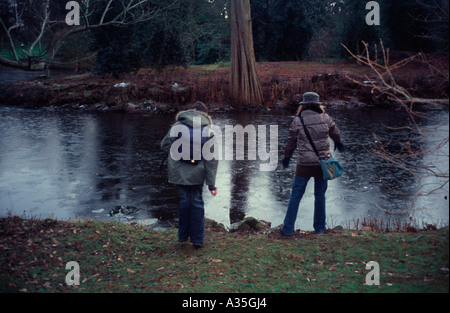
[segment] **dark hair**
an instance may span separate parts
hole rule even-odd
[[[196,102],[190,106],[190,109],[194,109],[198,111],[202,111],[203,112],[208,113],[208,109],[206,105],[204,105],[206,104],[200,101],[198,101]]]

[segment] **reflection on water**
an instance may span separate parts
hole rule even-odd
[[[0,215],[15,214],[43,218],[49,216],[61,219],[90,218],[106,220],[136,221],[162,227],[176,224],[179,191],[167,182],[167,169],[159,167],[164,155],[158,146],[172,122],[173,116],[138,116],[116,113],[68,113],[0,107]],[[327,222],[331,226],[364,217],[386,218],[390,217],[407,219],[411,216],[431,223],[448,224],[448,186],[439,193],[422,198],[417,203],[417,207],[427,209],[413,212],[406,210],[413,199],[412,194],[419,184],[416,179],[387,166],[368,152],[374,140],[373,133],[396,149],[395,142],[409,140],[413,144],[424,144],[407,130],[389,130],[382,125],[401,126],[406,123],[401,113],[377,109],[330,109],[329,112],[341,130],[348,152],[335,154],[347,171],[342,177],[329,183],[327,194]],[[260,172],[258,161],[234,161],[219,161],[217,180],[218,195],[213,197],[205,190],[206,216],[228,226],[248,215],[269,221],[274,226],[282,223],[289,199],[295,168],[295,161],[286,171],[280,166],[273,172]],[[259,115],[214,115],[214,122],[223,129],[227,125],[279,125],[279,160],[282,159],[289,126],[293,115]],[[311,182],[300,205],[296,228],[311,230],[314,199]],[[448,133],[448,112],[435,112],[428,123],[442,126],[433,132]],[[444,155],[438,156],[448,168],[448,142]],[[427,154],[416,161],[418,165],[428,162],[432,155]],[[394,186],[398,192],[394,193],[389,189]]]

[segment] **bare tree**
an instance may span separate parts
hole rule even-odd
[[[414,121],[414,117],[420,115],[414,108],[419,104],[426,104],[430,105],[445,104],[449,105],[449,98],[444,98],[440,99],[436,98],[435,99],[416,97],[409,92],[406,88],[399,85],[396,80],[393,71],[403,66],[412,61],[419,61],[428,65],[435,75],[440,76],[448,85],[449,77],[448,68],[446,71],[438,68],[427,62],[427,58],[425,54],[421,53],[416,54],[392,65],[390,64],[389,49],[385,49],[382,41],[380,41],[381,46],[382,60],[381,64],[377,61],[378,57],[376,56],[372,60],[369,51],[369,45],[363,41],[364,49],[362,55],[356,55],[345,46],[344,47],[359,63],[364,64],[370,67],[377,78],[377,80],[373,81],[368,77],[366,75],[366,81],[370,81],[373,90],[376,90],[382,94],[388,95],[389,99],[394,101],[402,106],[410,116],[416,127],[420,133],[420,128]],[[365,82],[360,82],[353,79],[352,80],[357,83],[366,86]]]
[[[423,38],[431,40],[437,44],[448,48],[449,22],[449,4],[448,0],[416,0],[417,5],[419,5],[421,9],[416,15],[410,15],[411,19],[421,24],[424,30],[420,33],[410,34],[417,38]]]
[[[100,8],[99,1],[84,0],[80,1],[80,25],[66,26],[66,15],[59,14],[55,20],[49,0],[41,1],[36,10],[36,25],[28,35],[33,37],[31,41],[21,42],[17,38],[20,31],[26,27],[23,14],[24,10],[19,7],[19,0],[7,0],[9,14],[8,18],[0,18],[0,26],[6,35],[11,53],[11,58],[0,56],[0,65],[31,71],[44,69],[47,64],[58,63],[55,59],[59,50],[68,38],[73,35],[108,26],[125,26],[150,20],[154,18],[164,10],[174,5],[178,0],[173,1],[165,7],[154,5],[151,0],[105,0]],[[16,43],[20,43],[20,53],[26,57],[21,56],[17,51]],[[42,47],[36,51],[35,46]],[[79,59],[71,63],[80,62]]]
[[[356,55],[344,46],[344,47],[357,61],[370,67],[375,75],[376,79],[366,76],[364,81],[359,81],[348,76],[354,82],[367,87],[369,81],[373,92],[377,91],[379,94],[387,95],[389,100],[400,105],[409,116],[410,125],[402,127],[416,133],[428,147],[414,146],[409,140],[398,144],[402,147],[397,151],[391,151],[388,147],[388,143],[384,142],[375,134],[375,145],[372,150],[373,154],[395,167],[415,177],[418,183],[417,188],[411,208],[415,206],[415,201],[420,196],[428,195],[437,191],[448,189],[449,177],[448,163],[449,155],[449,139],[448,132],[438,132],[438,128],[446,125],[439,125],[435,127],[424,127],[419,123],[419,119],[427,119],[423,109],[436,108],[448,108],[449,98],[424,98],[415,96],[406,88],[398,84],[393,71],[413,61],[420,62],[428,67],[431,74],[439,78],[447,86],[449,82],[448,68],[443,70],[429,62],[425,54],[418,53],[392,65],[389,61],[389,49],[385,49],[381,40],[382,62],[378,62],[376,57],[372,59],[369,52],[369,45],[363,42],[365,48],[361,55]],[[430,150],[432,155],[426,163],[417,163],[418,159],[423,158],[425,154],[430,154]],[[394,130],[400,128],[388,127]],[[443,164],[442,159],[448,160]],[[423,110],[418,110],[419,106]]]
[[[252,25],[251,21],[250,0],[232,0],[231,3],[231,65],[230,88],[231,98],[234,103],[242,105],[257,105],[263,103],[263,97],[256,70],[256,64],[253,45]]]

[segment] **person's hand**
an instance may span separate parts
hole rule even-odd
[[[217,194],[217,187],[216,187],[213,185],[208,185],[208,188],[211,193],[212,196],[216,196]]]
[[[282,165],[284,169],[288,168],[290,160],[290,158],[286,158],[286,156],[281,162]]]
[[[335,151],[336,149],[337,148],[339,152],[345,152],[346,148],[344,144],[341,142],[339,142],[335,144]]]

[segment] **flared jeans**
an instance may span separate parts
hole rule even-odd
[[[290,199],[283,226],[281,230],[286,235],[292,235],[294,229],[300,202],[306,190],[307,184],[311,177],[302,177],[296,175],[295,178]],[[326,210],[325,211],[326,203],[326,199],[325,195],[328,185],[328,181],[321,178],[314,178],[314,197],[315,195],[313,224],[314,229],[317,234],[324,232],[325,228]]]

